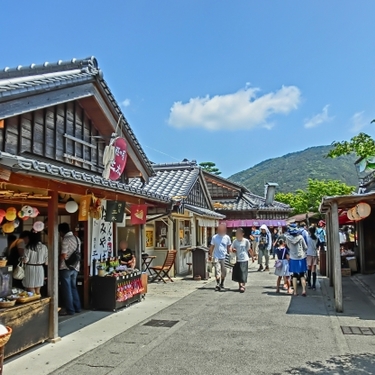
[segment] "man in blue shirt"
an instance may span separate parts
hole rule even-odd
[[[215,270],[215,276],[217,284],[215,290],[218,291],[224,289],[224,281],[226,276],[226,272],[225,261],[226,256],[229,252],[231,244],[231,239],[226,233],[227,229],[224,224],[220,224],[218,228],[217,234],[212,237],[211,244],[209,252],[209,256],[213,263]]]

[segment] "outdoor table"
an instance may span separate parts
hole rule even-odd
[[[150,268],[149,268],[151,264],[156,257],[157,256],[142,256],[142,267],[144,268],[144,272],[146,272],[148,271],[151,276],[152,274]]]

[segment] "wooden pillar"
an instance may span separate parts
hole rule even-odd
[[[90,278],[91,251],[90,253],[89,248],[91,241],[91,234],[88,221],[84,221],[84,235],[83,248],[82,250],[84,255],[83,260],[84,265],[83,266],[83,304],[85,309],[90,309],[90,284],[89,286]]]
[[[331,231],[330,235],[332,236],[333,254],[334,280],[335,300],[335,306],[336,312],[343,312],[343,302],[342,285],[341,262],[340,248],[339,229],[339,224],[338,207],[337,202],[333,202],[331,206],[332,213],[331,220]]]
[[[59,265],[59,245],[58,222],[58,191],[50,191],[49,195],[51,196],[48,205],[48,281],[47,285],[48,295],[51,299],[49,319],[49,340],[53,342],[59,341],[60,339],[58,331],[58,283],[59,277],[58,273]]]
[[[326,215],[326,223],[327,245],[327,252],[326,256],[327,268],[327,275],[329,278],[329,282],[331,287],[333,287],[334,283],[333,262],[333,239],[331,235],[332,223],[332,215],[331,211],[328,211]]]
[[[357,229],[358,231],[357,236],[358,240],[359,252],[360,271],[361,273],[365,273],[366,269],[365,255],[365,251],[364,244],[365,244],[364,239],[364,230],[363,221],[359,221],[357,225]]]

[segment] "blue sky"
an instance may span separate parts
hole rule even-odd
[[[215,161],[226,177],[266,159],[311,147],[349,138],[361,130],[375,135],[369,123],[375,116],[375,4],[373,0],[349,1],[287,0],[283,1],[169,0],[55,1],[19,1],[3,2],[0,38],[0,67],[21,65],[95,56],[113,93],[122,106],[125,115],[150,159],[156,162],[172,162],[186,158],[201,161]]]

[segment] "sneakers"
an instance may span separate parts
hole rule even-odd
[[[220,289],[223,290],[225,289],[224,285],[222,282],[220,285]]]
[[[263,271],[263,272],[270,271],[269,267],[265,267]]]
[[[216,284],[215,291],[221,291],[221,287],[219,284],[217,286]]]

